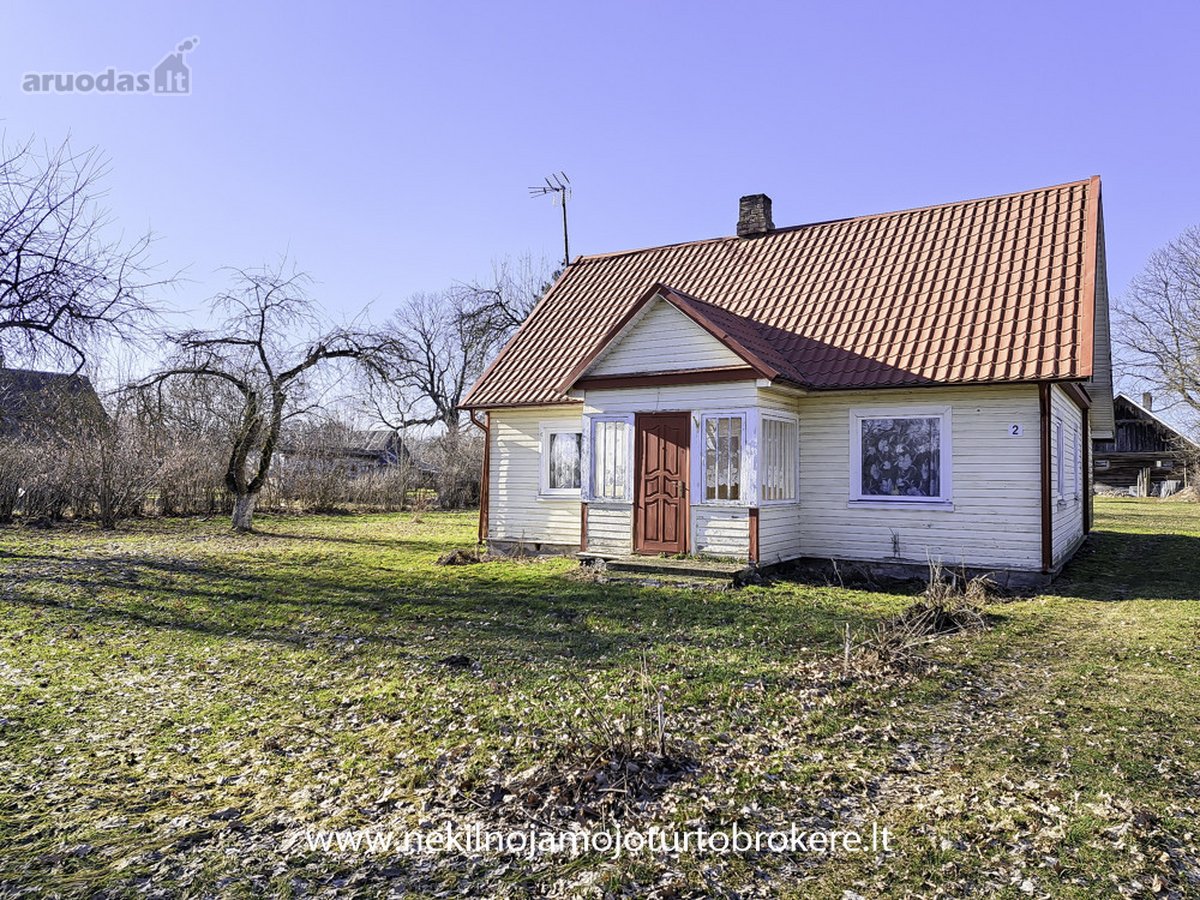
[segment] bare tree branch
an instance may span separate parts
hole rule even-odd
[[[72,364],[77,372],[85,363],[89,346],[110,336],[125,339],[144,337],[157,319],[157,309],[146,296],[171,280],[150,281],[148,256],[151,240],[149,234],[128,243],[110,236],[112,225],[102,205],[100,184],[107,175],[107,166],[95,149],[77,153],[66,143],[37,152],[31,142],[4,152],[0,165],[0,354],[28,358],[47,357]]]
[[[1144,270],[1133,282],[1118,308],[1115,322],[1117,342],[1122,349],[1126,371],[1150,384],[1161,394],[1187,405],[1193,412],[1200,413],[1200,227],[1193,227],[1152,255]]]

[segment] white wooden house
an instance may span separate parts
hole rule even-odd
[[[472,389],[464,405],[487,436],[480,538],[495,547],[619,556],[634,554],[715,554],[766,565],[802,558],[924,565],[928,560],[1011,573],[1054,574],[1078,547],[1090,526],[1090,440],[1113,434],[1112,391],[1100,184],[1093,179],[1011,195],[789,228],[773,228],[769,197],[742,197],[738,236],[576,259]]]

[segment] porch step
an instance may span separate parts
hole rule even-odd
[[[603,560],[606,570],[611,573],[626,573],[668,578],[686,577],[714,579],[724,581],[731,581],[734,575],[748,565],[743,561],[708,559],[696,557],[671,558],[667,557],[639,556],[606,557],[600,554],[584,552],[577,555],[583,562]]]

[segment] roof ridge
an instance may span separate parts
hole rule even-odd
[[[47,370],[32,369],[28,369],[16,367],[6,367],[0,366],[0,374],[5,373],[15,373],[26,375],[46,376],[67,378],[74,377],[86,377],[83,372],[59,372]]]
[[[1017,191],[887,211],[835,218],[775,228],[765,234],[746,239],[732,234],[692,240],[687,240],[607,252],[581,255],[567,265],[576,265],[654,251],[686,246],[695,246],[725,242],[740,243],[750,240],[759,240],[779,234],[828,225],[857,221],[877,219],[999,200],[1004,200],[1081,185],[1088,185],[1100,176],[1095,175],[1079,179]]]
[[[1122,391],[1117,393],[1114,399],[1119,398],[1124,400],[1136,409],[1145,414],[1153,421],[1175,434],[1195,447],[1200,447],[1200,443],[1183,432],[1180,427],[1173,425],[1162,418],[1152,410],[1147,408]]]

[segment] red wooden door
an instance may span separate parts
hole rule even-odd
[[[688,413],[637,414],[635,426],[635,463],[634,550],[640,553],[685,553],[688,549],[688,506],[690,417]]]

